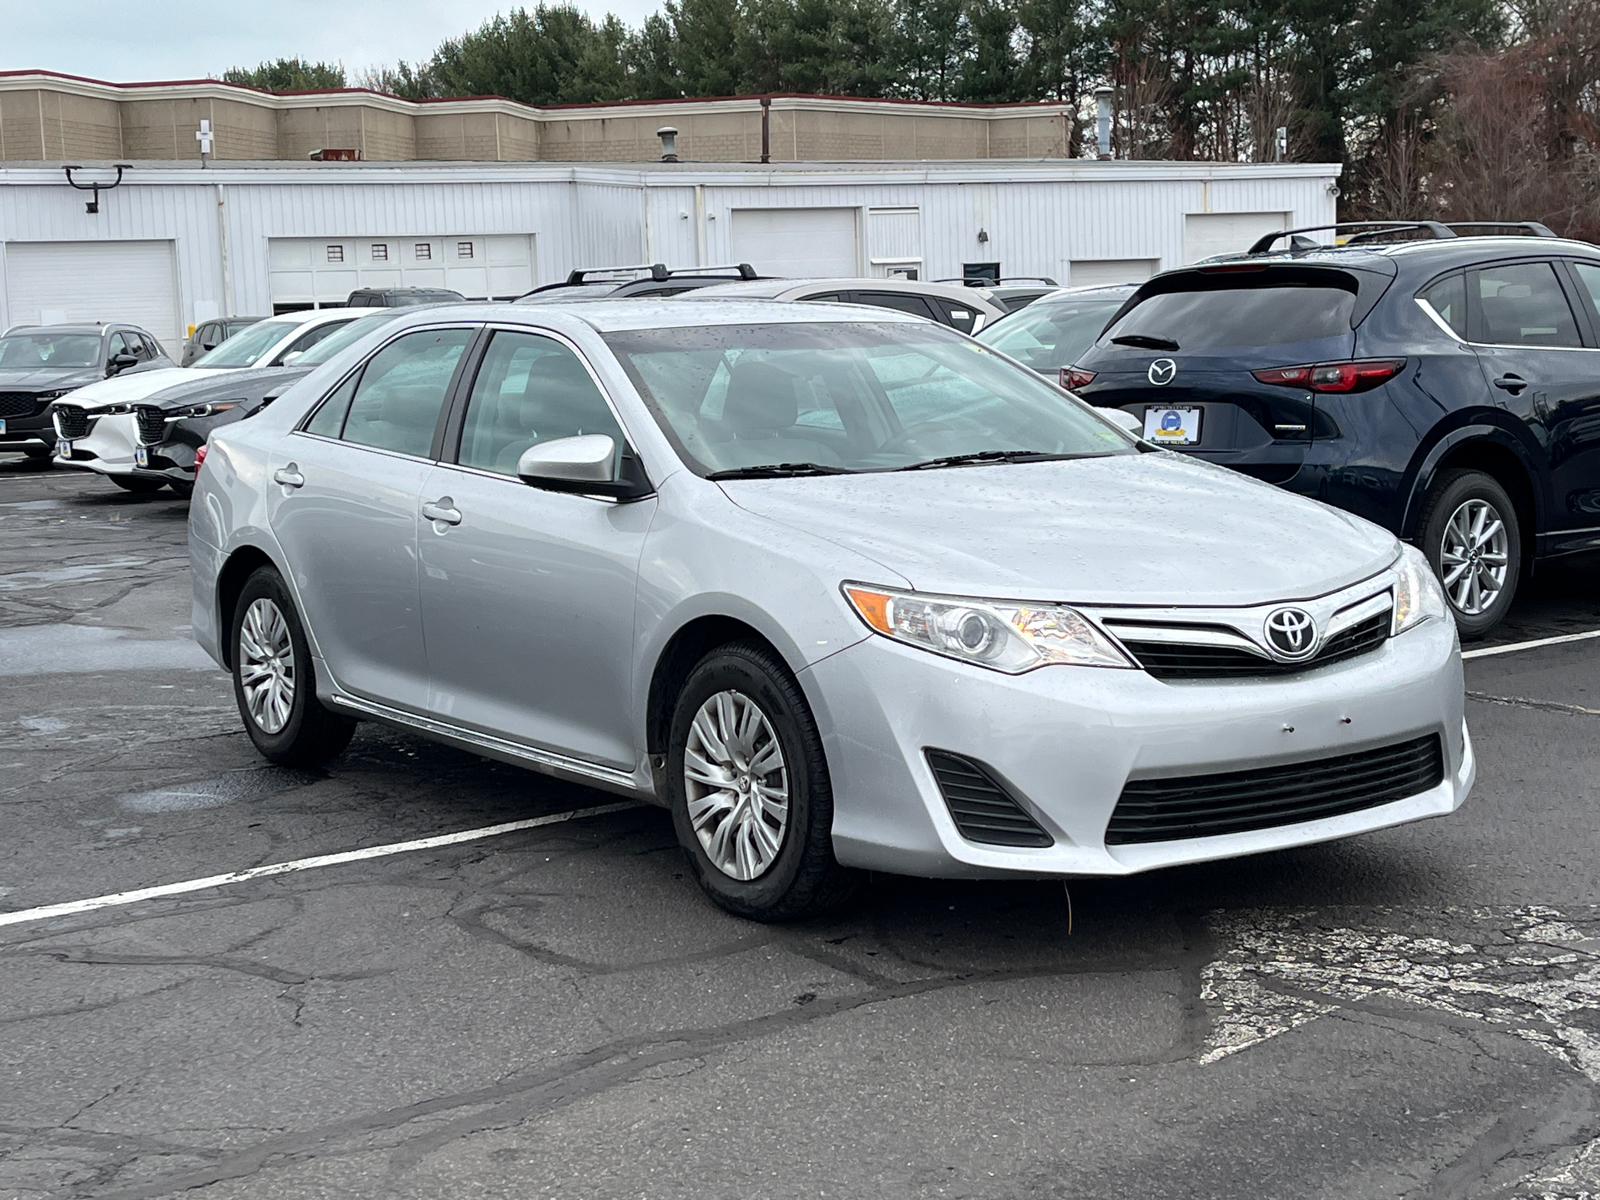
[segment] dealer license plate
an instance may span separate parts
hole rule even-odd
[[[1147,406],[1144,420],[1144,437],[1153,443],[1176,445],[1194,445],[1200,442],[1203,410],[1199,408],[1179,408]]]
[[[70,458],[72,451],[72,444],[70,440],[64,439],[58,439],[56,445],[56,457]]]
[[[0,418],[0,435],[4,435],[6,431],[6,421]]]
[[[148,468],[150,464],[150,457],[148,447],[142,445],[135,448],[135,463],[138,468]]]

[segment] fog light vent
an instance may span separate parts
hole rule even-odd
[[[981,763],[943,751],[930,749],[925,752],[929,764],[956,825],[963,837],[972,842],[1021,847],[1049,847],[1054,839],[1040,827]]]

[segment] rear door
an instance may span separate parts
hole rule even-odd
[[[1297,472],[1319,427],[1313,392],[1258,382],[1253,370],[1348,360],[1354,355],[1354,323],[1370,304],[1364,288],[1382,290],[1388,279],[1330,267],[1273,267],[1228,265],[1171,273],[1142,287],[1133,304],[1079,359],[1078,365],[1096,374],[1078,393],[1096,405],[1123,408],[1141,421],[1150,440],[1274,482],[1284,482]]]

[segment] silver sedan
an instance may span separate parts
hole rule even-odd
[[[1425,560],[1376,526],[1237,474],[1151,447],[1006,357],[932,322],[824,303],[626,301],[559,307],[460,305],[401,316],[317,368],[268,408],[212,437],[189,517],[196,637],[233,674],[244,727],[268,759],[306,764],[338,755],[359,719],[382,721],[483,754],[668,806],[696,877],[719,905],[759,920],[795,918],[840,903],[865,868],[937,876],[1107,876],[1328,840],[1456,810],[1475,778],[1456,633]]]

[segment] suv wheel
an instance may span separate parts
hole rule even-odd
[[[231,637],[234,688],[237,702],[247,733],[260,753],[273,762],[304,766],[315,765],[337,756],[350,741],[357,722],[327,710],[317,698],[310,651],[296,611],[279,574],[272,567],[261,567],[246,580],[232,618]]]
[[[1439,577],[1462,638],[1468,640],[1483,637],[1503,619],[1514,597],[1520,574],[1522,547],[1515,508],[1504,488],[1492,476],[1473,470],[1445,471],[1431,488],[1421,517],[1420,534],[1423,551]]]
[[[676,833],[700,885],[716,904],[735,914],[763,921],[785,921],[816,915],[840,905],[855,889],[859,876],[836,863],[831,846],[832,794],[823,748],[806,701],[784,665],[763,645],[740,641],[712,650],[691,672],[676,700],[669,736],[666,777]]]

